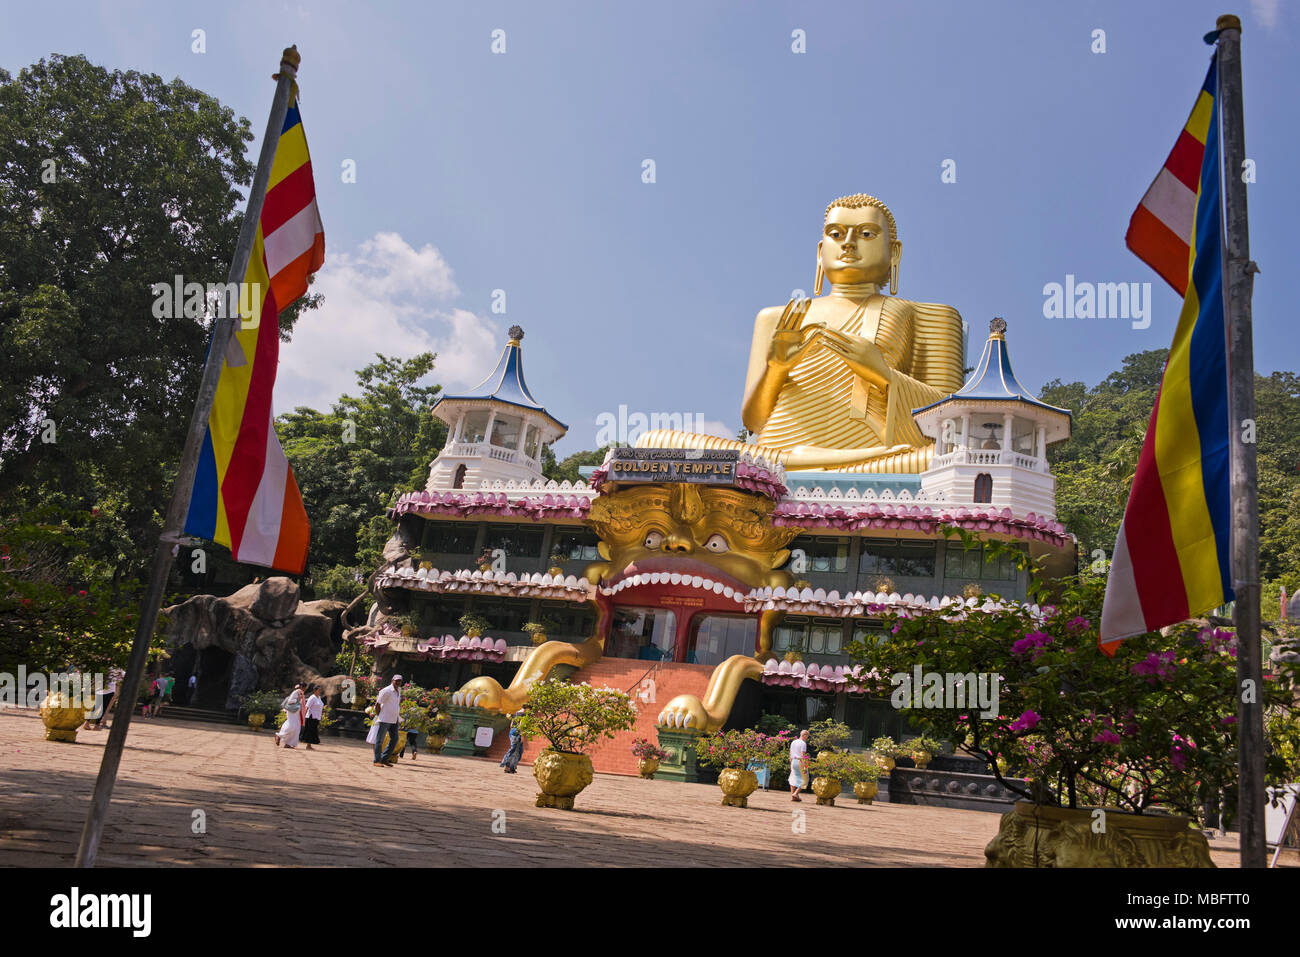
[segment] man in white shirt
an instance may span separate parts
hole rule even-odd
[[[809,759],[807,755],[809,732],[805,730],[800,733],[799,738],[793,741],[790,748],[790,758],[791,770],[789,778],[789,783],[791,787],[791,801],[800,802],[799,792],[807,785],[807,774]]]
[[[391,684],[382,689],[377,695],[374,722],[377,728],[374,752],[374,764],[378,767],[387,767],[393,765],[391,760],[398,738],[397,730],[400,714],[400,695],[403,679],[399,673],[393,676]],[[388,739],[386,750],[384,747],[386,735]]]

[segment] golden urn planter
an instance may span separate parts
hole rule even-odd
[[[584,754],[555,751],[548,748],[540,753],[533,765],[533,773],[541,789],[534,806],[573,809],[574,797],[593,782],[594,774],[591,758]]]
[[[922,770],[926,769],[932,760],[932,754],[927,751],[916,751],[911,756],[917,769]]]
[[[895,767],[895,759],[892,757],[876,754],[875,759],[882,769],[882,775],[886,776],[890,774]]]
[[[877,783],[873,781],[859,781],[854,783],[853,790],[859,804],[871,805],[873,800],[878,794],[879,789]]]
[[[722,804],[726,806],[739,807],[743,808],[747,807],[747,799],[758,787],[758,780],[755,772],[748,770],[726,768],[719,773],[718,782],[723,793]]]
[[[263,713],[249,713],[247,720],[248,727],[256,732],[261,730],[266,720],[266,715]]]
[[[985,848],[987,867],[1062,868],[1066,867],[1145,868],[1157,867],[1214,868],[1204,833],[1192,827],[1189,817],[1129,813],[1114,809],[1104,809],[1104,817],[1095,816],[1092,808],[1069,809],[1017,801],[1012,812],[1003,815],[998,835]]]
[[[561,566],[553,565],[548,568],[547,574],[553,578],[557,577],[562,578],[564,574]]]
[[[821,805],[834,806],[834,799],[841,793],[842,787],[841,783],[838,779],[822,777],[817,777],[812,780],[812,788],[816,797],[816,804]]]
[[[426,738],[426,749],[429,754],[439,754],[445,746],[446,741],[446,737],[442,735],[428,735]]]
[[[642,778],[651,780],[661,764],[659,758],[645,758],[639,760],[638,765],[639,772]]]
[[[44,740],[75,743],[77,730],[85,723],[85,708],[70,703],[75,700],[69,695],[49,692],[39,708],[39,713],[45,728]]]
[[[530,634],[530,638],[533,645],[538,646],[543,645],[548,639],[548,635],[544,632],[534,632]]]

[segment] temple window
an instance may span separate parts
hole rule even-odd
[[[508,558],[528,559],[541,557],[544,529],[538,525],[521,525],[492,523],[488,525],[484,548],[492,550],[502,549]]]
[[[787,569],[797,577],[810,573],[843,573],[848,571],[849,543],[847,538],[802,536],[794,540],[789,546],[792,551],[803,550],[806,564],[801,571],[788,564]]]
[[[525,436],[524,453],[530,459],[537,459],[538,455],[540,430],[536,425],[528,425]]]
[[[483,441],[486,434],[490,413],[485,410],[478,410],[465,413],[461,441],[468,443],[479,443]]]
[[[686,663],[716,665],[734,655],[754,655],[758,625],[757,617],[751,616],[701,615],[692,620],[687,646]]]
[[[859,566],[860,573],[870,575],[896,575],[906,577],[934,577],[936,564],[936,544],[932,541],[908,541],[877,539],[862,539]]]
[[[993,482],[992,477],[989,473],[981,473],[976,476],[974,484],[974,496],[973,501],[976,503],[991,503]]]
[[[521,421],[517,418],[507,416],[497,415],[493,425],[491,440],[492,445],[502,448],[517,450],[519,446]]]
[[[615,608],[605,657],[629,658],[656,661],[661,660],[667,653],[670,657],[674,647],[676,631],[676,619],[672,610],[644,608]]]
[[[584,529],[556,528],[555,533],[553,551],[557,551],[571,561],[596,561],[599,557],[598,548],[599,538],[594,532]]]
[[[467,466],[462,463],[456,467],[452,486],[454,490],[463,488],[465,476],[467,471]]]
[[[473,523],[434,521],[425,521],[420,550],[431,555],[468,555],[472,553],[477,539],[478,525]]]

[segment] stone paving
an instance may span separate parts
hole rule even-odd
[[[276,749],[268,730],[133,718],[99,855],[100,866],[216,865],[235,866],[745,866],[983,866],[983,848],[998,830],[997,813],[877,803],[867,807],[841,797],[834,808],[816,806],[810,794],[798,805],[779,791],[755,792],[747,810],[722,807],[717,785],[690,785],[598,774],[571,812],[535,808],[536,784],[527,766],[507,776],[491,760],[423,755],[392,768],[373,768],[370,746],[361,741],[329,737],[314,751]],[[0,711],[0,866],[71,866],[108,732],[79,732],[76,745],[42,741],[42,724],[34,711]],[[1219,867],[1236,866],[1235,834],[1212,842],[1212,856]],[[793,833],[794,809],[804,812],[805,833]],[[195,811],[203,811],[207,833],[194,834]]]

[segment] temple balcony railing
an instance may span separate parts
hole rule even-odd
[[[1049,472],[1047,461],[1037,456],[1011,450],[958,448],[945,454],[934,456],[931,465],[932,469],[956,464],[979,465],[1011,465],[1031,471],[1040,472]]]

